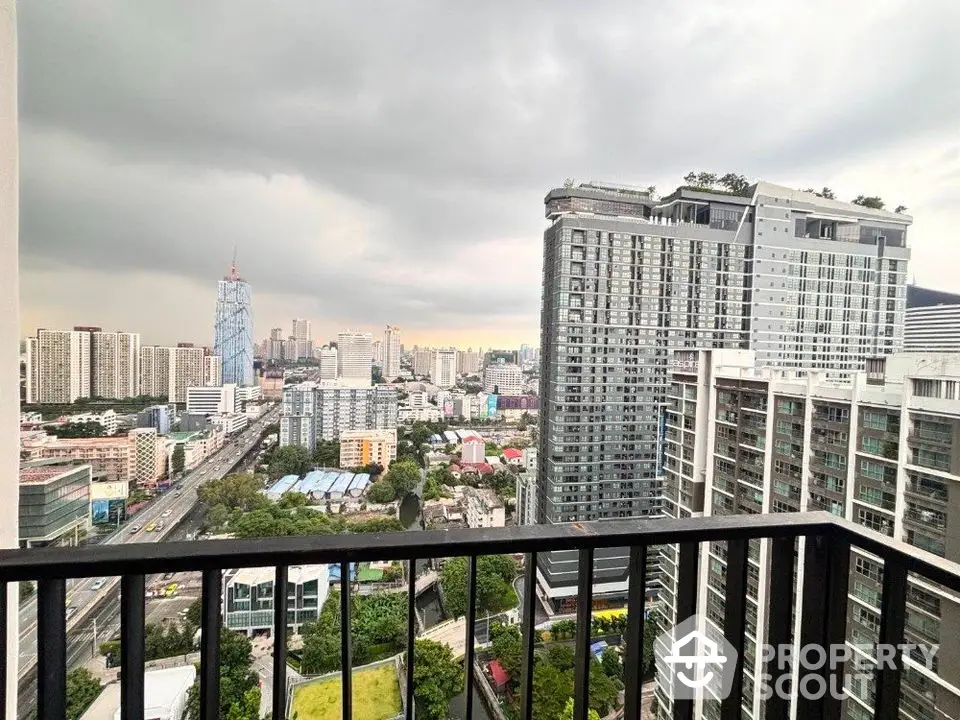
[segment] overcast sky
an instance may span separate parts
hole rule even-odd
[[[132,2],[28,0],[19,4],[21,127],[21,273],[23,330],[84,324],[139,331],[145,343],[211,342],[217,280],[227,271],[235,245],[240,271],[252,283],[257,340],[295,316],[309,317],[320,340],[348,327],[380,332],[385,323],[401,325],[404,341],[488,346],[538,342],[544,194],[568,177],[655,186],[667,193],[691,169],[730,171],[796,187],[831,186],[841,200],[867,193],[910,208],[912,273],[917,283],[960,293],[960,3],[955,0],[784,0],[461,2],[194,0]]]

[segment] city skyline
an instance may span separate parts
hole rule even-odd
[[[715,7],[605,3],[584,17],[578,6],[512,8],[509,24],[496,2],[472,9],[468,19],[422,7],[385,10],[374,24],[360,11],[290,3],[282,9],[255,4],[220,18],[225,35],[194,43],[174,61],[168,51],[187,27],[205,27],[211,20],[200,6],[173,11],[161,6],[150,10],[150,37],[131,57],[127,43],[143,24],[142,10],[119,2],[109,12],[111,30],[104,33],[98,13],[27,2],[20,7],[22,199],[22,336],[39,326],[66,327],[93,321],[104,327],[134,329],[157,343],[208,342],[210,278],[219,276],[234,247],[256,294],[255,338],[266,337],[271,327],[287,327],[292,313],[313,319],[319,338],[351,326],[377,333],[387,321],[404,328],[404,343],[515,345],[538,337],[542,218],[533,208],[566,177],[674,189],[689,170],[733,171],[799,188],[830,186],[840,199],[876,194],[914,215],[912,276],[922,285],[953,291],[960,249],[938,241],[957,225],[956,180],[959,176],[957,66],[934,59],[949,53],[949,33],[960,7],[944,3],[824,4],[769,8],[747,0]],[[796,76],[816,87],[815,102],[767,102],[765,89]],[[859,53],[878,37],[898,49],[897,58]],[[599,40],[559,50],[580,31]],[[678,90],[682,77],[696,77],[703,92]],[[855,102],[836,66],[857,78]],[[77,103],[75,92],[95,92],[103,102]],[[440,41],[424,45],[415,30],[424,30]],[[825,55],[809,37],[832,46]]]

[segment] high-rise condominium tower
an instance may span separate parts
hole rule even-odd
[[[372,384],[372,337],[370,333],[348,331],[339,333],[337,345],[339,375],[344,384],[353,387],[366,387]]]
[[[400,336],[400,331],[399,327],[387,325],[384,332],[383,349],[384,354],[383,361],[383,376],[388,381],[394,381],[400,374],[400,357],[401,353]]]
[[[313,357],[313,346],[311,328],[311,322],[308,320],[296,318],[292,320],[292,333],[291,337],[295,342],[295,359],[301,359]]]
[[[541,355],[541,424],[537,494],[539,523],[658,515],[662,511],[658,462],[669,355],[673,348],[753,348],[758,363],[801,368],[824,368],[839,376],[861,368],[866,357],[898,351],[902,341],[909,217],[827,199],[766,183],[757,183],[741,196],[684,187],[658,201],[642,190],[598,185],[554,189],[545,197],[546,217],[552,222],[544,234],[544,253]],[[555,552],[544,557],[540,568],[558,603],[576,593],[576,563]],[[625,589],[625,560],[599,563],[597,582],[612,593]]]
[[[91,335],[90,349],[91,355],[91,396],[101,398],[122,398],[136,396],[138,387],[139,369],[140,335],[136,333],[93,331]]]
[[[61,330],[38,329],[35,343],[28,343],[28,374],[34,381],[27,398],[28,402],[67,404],[91,396],[91,334],[89,329]]]
[[[431,373],[431,382],[436,385],[442,388],[452,388],[456,383],[457,359],[457,350],[454,348],[442,348],[434,351]]]
[[[216,309],[214,347],[214,354],[223,358],[222,377],[224,383],[233,383],[244,386],[254,385],[253,358],[253,330],[250,285],[240,277],[234,262],[230,268],[229,274],[218,283],[218,297]]]

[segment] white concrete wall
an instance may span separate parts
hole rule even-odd
[[[18,522],[19,414],[19,348],[18,221],[18,134],[16,0],[0,0],[0,490],[0,547],[16,547]],[[17,699],[18,621],[16,585],[8,588],[9,612],[4,624],[8,631],[7,676],[7,702],[2,715],[9,718],[16,717]]]

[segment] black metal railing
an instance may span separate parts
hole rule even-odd
[[[675,606],[678,619],[695,614],[701,542],[725,542],[727,570],[723,631],[739,655],[732,692],[721,702],[720,717],[727,720],[741,716],[750,540],[770,540],[767,644],[777,646],[792,643],[829,645],[846,641],[847,603],[851,548],[858,548],[884,560],[879,643],[903,643],[908,571],[960,593],[960,566],[831,515],[821,512],[579,523],[512,528],[184,542],[65,549],[0,550],[0,617],[6,618],[7,583],[36,580],[38,597],[38,720],[59,720],[65,716],[67,663],[66,578],[121,576],[121,707],[123,720],[143,720],[145,577],[156,573],[200,571],[202,575],[200,706],[203,720],[218,717],[222,570],[232,568],[275,566],[274,613],[273,718],[286,718],[287,567],[331,563],[340,565],[342,707],[349,718],[354,701],[351,680],[350,564],[364,561],[401,560],[408,562],[408,650],[415,638],[415,571],[417,559],[459,556],[468,557],[466,639],[466,716],[471,718],[474,674],[477,557],[495,554],[525,554],[522,612],[522,667],[519,692],[520,718],[532,719],[537,555],[559,550],[578,551],[578,611],[575,656],[574,719],[586,720],[588,713],[591,611],[594,582],[594,553],[605,548],[629,547],[624,718],[640,718],[647,547],[677,544]],[[902,661],[900,657],[875,673],[875,719],[892,720],[898,715]],[[840,718],[841,705],[828,694],[820,700],[797,699],[797,718]],[[793,605],[798,538],[805,538],[801,611],[794,624]],[[414,718],[413,652],[407,652],[404,714]],[[775,696],[766,701],[765,718],[789,718],[789,701]],[[693,701],[675,701],[672,717],[687,720],[693,718]],[[6,677],[5,635],[0,632],[0,678]],[[767,669],[774,682],[785,670],[772,663]],[[816,671],[828,683],[842,669]],[[0,708],[5,692],[0,682]]]

